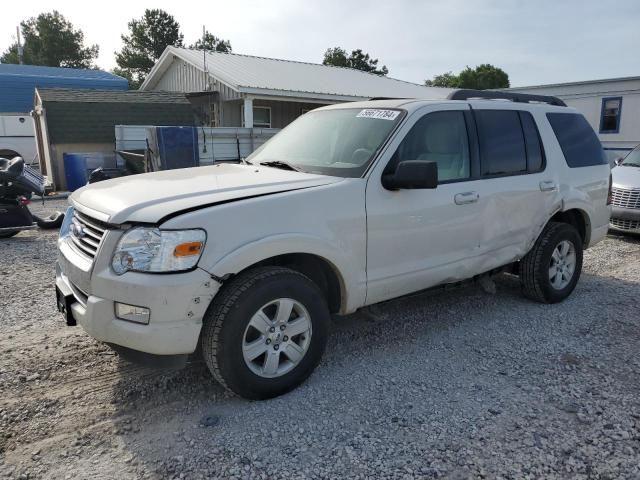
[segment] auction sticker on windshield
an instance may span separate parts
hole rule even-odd
[[[400,113],[400,111],[396,110],[372,109],[363,109],[358,113],[357,117],[369,118],[389,120],[395,120]]]

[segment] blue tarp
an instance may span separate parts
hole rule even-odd
[[[158,151],[161,163],[161,168],[164,170],[193,167],[199,166],[199,154],[197,129],[194,127],[156,127],[158,146]]]

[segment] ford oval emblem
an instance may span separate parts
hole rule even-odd
[[[71,225],[70,227],[71,233],[79,239],[83,238],[85,235],[84,227],[80,224],[74,221]]]

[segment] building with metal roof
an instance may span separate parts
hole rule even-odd
[[[640,143],[640,76],[629,77],[602,79],[512,88],[510,91],[555,96],[561,99],[569,106],[576,108],[584,115],[598,135],[611,162],[617,157],[624,157],[636,146]]]
[[[64,153],[100,152],[113,154],[115,147],[115,125],[194,126],[195,118],[191,104],[183,93],[104,90],[46,89],[37,88],[33,101],[33,108],[36,133],[36,141],[41,170],[58,190],[65,188],[65,180],[63,158]]]
[[[348,68],[244,55],[167,47],[142,85],[141,90],[190,92],[200,96],[203,109],[208,109],[209,126],[282,128],[301,114],[318,106],[342,102],[363,100],[374,97],[415,98],[444,98],[452,90],[425,86]]]
[[[0,112],[23,113],[28,112],[33,108],[34,88],[106,89],[125,90],[129,87],[127,80],[119,76],[104,71],[89,69],[78,69],[28,65],[0,64]]]

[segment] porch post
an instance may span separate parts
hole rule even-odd
[[[246,97],[244,100],[244,128],[253,128],[253,99],[250,97]]]

